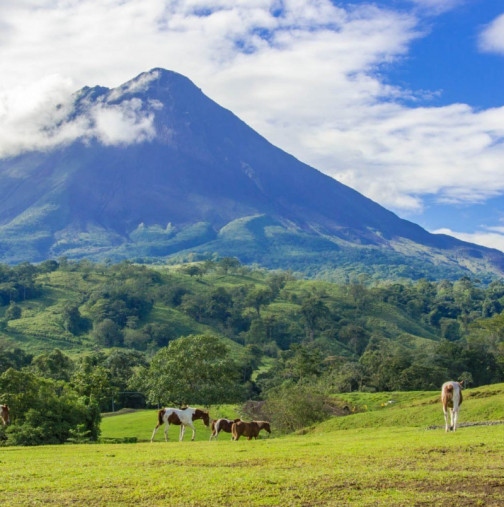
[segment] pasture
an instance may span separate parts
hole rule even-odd
[[[336,418],[293,435],[231,442],[227,434],[212,442],[208,441],[210,433],[200,421],[196,422],[196,441],[177,442],[178,428],[171,427],[170,442],[165,443],[160,433],[155,443],[47,446],[32,448],[0,448],[0,489],[3,505],[331,505],[504,505],[504,425],[460,427],[455,433],[444,433],[441,403],[435,393],[406,394],[401,402],[401,393],[388,393],[398,399],[396,404],[373,403],[373,395],[348,395],[357,404],[365,401],[369,409],[349,416]],[[504,385],[468,390],[460,414],[460,423],[488,421],[500,413],[504,421]],[[139,437],[148,440],[156,423],[156,411],[141,411],[105,418],[102,425],[104,437]],[[212,416],[235,415],[222,408],[210,411]],[[431,424],[434,413],[438,429],[425,429]]]

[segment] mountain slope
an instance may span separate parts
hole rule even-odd
[[[274,267],[286,260],[305,271],[323,265],[336,267],[362,249],[385,257],[384,264],[407,264],[419,259],[459,272],[466,270],[501,272],[504,268],[504,255],[497,251],[462,242],[448,236],[430,234],[417,225],[404,220],[348,187],[310,167],[272,145],[235,116],[208,98],[184,76],[161,69],[153,69],[115,89],[85,88],[78,92],[55,129],[62,133],[83,126],[81,135],[44,151],[35,151],[0,161],[0,260],[14,262],[26,260],[35,261],[54,256],[105,258],[163,257],[180,253],[235,255],[248,262],[258,262]]]

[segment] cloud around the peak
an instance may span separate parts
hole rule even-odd
[[[106,100],[100,100],[94,103],[85,104],[79,114],[74,114],[74,104],[75,96],[71,91],[71,83],[55,75],[32,85],[20,86],[0,95],[0,157],[13,156],[25,151],[44,150],[63,145],[78,140],[85,142],[95,139],[105,145],[131,144],[151,140],[155,135],[153,106],[144,105],[140,99],[123,100],[118,103],[110,103]]]

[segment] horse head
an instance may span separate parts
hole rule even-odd
[[[258,421],[259,429],[263,429],[269,433],[270,435],[271,433],[270,423],[266,421]]]
[[[206,427],[209,427],[210,423],[210,420],[209,413],[210,412],[199,409],[195,409],[193,420],[196,419],[202,419]]]
[[[202,411],[202,419],[206,427],[209,427],[210,421],[209,412],[207,411]]]
[[[5,404],[4,403],[1,407],[0,413],[0,417],[4,426],[6,426],[10,424],[10,416],[9,407]]]

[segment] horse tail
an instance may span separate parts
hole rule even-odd
[[[158,426],[161,426],[163,423],[163,417],[165,413],[165,409],[160,409],[158,412]]]
[[[442,388],[441,395],[441,401],[446,410],[446,404],[451,403],[454,397],[454,387],[452,383],[445,383]]]

